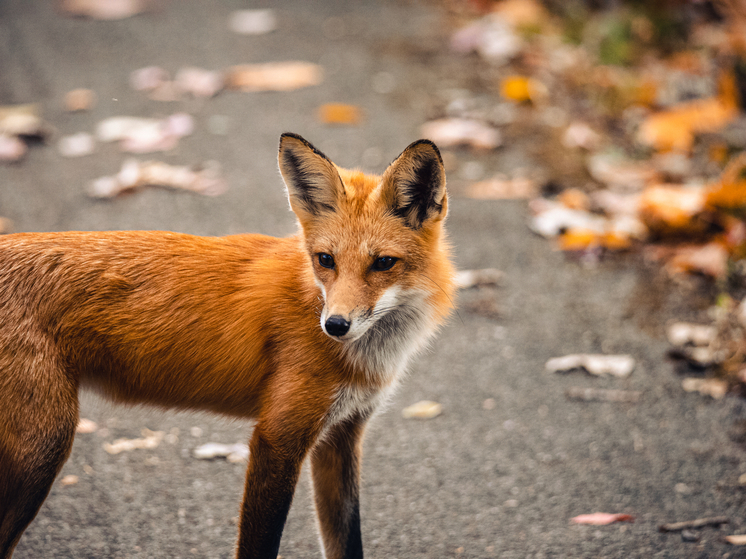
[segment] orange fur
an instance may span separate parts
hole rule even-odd
[[[279,163],[301,231],[284,240],[254,234],[208,238],[166,232],[130,232],[19,234],[0,237],[0,471],[9,472],[0,476],[0,558],[9,558],[25,527],[33,518],[69,452],[78,415],[78,388],[89,387],[116,401],[210,411],[231,416],[256,419],[241,515],[237,557],[274,559],[302,462],[310,451],[322,542],[328,559],[362,557],[358,502],[360,451],[364,425],[411,358],[449,312],[453,273],[442,227],[447,208],[442,162],[436,148],[428,142],[413,143],[380,178],[337,168],[302,138],[283,134]],[[321,266],[320,253],[333,257],[334,268]]]

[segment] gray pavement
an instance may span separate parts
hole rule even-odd
[[[591,270],[569,260],[528,231],[526,203],[473,201],[454,195],[448,223],[457,264],[462,268],[499,267],[506,275],[496,293],[498,316],[479,316],[462,305],[428,353],[418,360],[388,409],[374,420],[366,438],[362,493],[362,525],[366,556],[375,558],[678,557],[743,557],[744,550],[724,543],[723,535],[746,532],[746,491],[737,481],[746,470],[746,405],[736,395],[717,401],[683,391],[661,334],[668,319],[698,317],[696,290],[671,284],[633,257],[606,261]],[[92,130],[99,120],[112,115],[161,116],[184,110],[195,116],[197,129],[170,153],[145,157],[184,165],[210,159],[220,160],[231,188],[219,198],[149,188],[111,201],[91,201],[84,192],[88,180],[116,172],[125,156],[110,145],[83,159],[63,159],[51,144],[34,146],[24,162],[0,167],[0,215],[13,219],[17,231],[160,229],[215,235],[249,231],[284,236],[294,229],[275,162],[278,137],[284,131],[300,132],[342,166],[363,166],[378,172],[413,140],[431,110],[432,99],[450,88],[470,88],[469,64],[446,53],[446,21],[436,3],[311,0],[271,3],[280,18],[278,31],[259,37],[240,37],[225,30],[229,12],[248,5],[237,1],[174,0],[161,3],[158,12],[114,23],[62,18],[46,2],[0,1],[0,104],[39,102],[58,135]],[[78,475],[76,485],[55,484],[39,515],[20,542],[14,557],[129,558],[232,557],[245,466],[192,458],[192,449],[208,441],[231,443],[248,440],[251,425],[202,415],[117,407],[86,394],[81,415],[99,423],[98,432],[79,435],[61,476]],[[222,93],[214,99],[166,103],[151,101],[128,87],[129,71],[155,63],[172,72],[187,64],[216,70],[233,64],[292,59],[319,62],[327,71],[321,86],[285,93]],[[552,376],[543,369],[548,358],[575,352],[631,353],[639,362],[634,374],[623,380],[591,378],[580,373]],[[280,548],[283,558],[320,558],[307,477],[303,475]],[[573,402],[563,395],[570,386],[639,390],[644,394],[637,404]],[[359,127],[332,127],[319,123],[315,110],[323,102],[347,102],[362,106],[367,118]],[[729,516],[730,524],[697,531],[700,542],[685,543],[679,534],[659,534],[658,524],[715,515]],[[476,158],[492,169],[541,164],[518,144],[489,155],[456,154],[462,162]],[[109,455],[102,445],[121,437],[138,437],[143,427],[171,434],[156,448]],[[90,113],[68,114],[61,107],[65,91],[86,86],[97,91],[100,103]],[[597,511],[632,514],[636,522],[597,527],[571,525],[570,517]],[[428,421],[403,420],[400,409],[423,398],[442,403],[444,414]],[[227,135],[210,134],[207,123],[212,115],[228,116]],[[481,295],[465,293],[467,302]]]

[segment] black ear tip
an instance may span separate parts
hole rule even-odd
[[[310,145],[308,141],[307,141],[301,136],[297,134],[289,132],[286,132],[280,135],[280,147],[286,140],[291,139],[297,140],[306,145]]]
[[[431,148],[437,156],[438,161],[442,164],[443,162],[441,154],[438,148],[435,143],[430,140],[426,139],[421,139],[414,142],[408,146],[407,150],[412,149],[418,149],[419,152],[423,149]]]

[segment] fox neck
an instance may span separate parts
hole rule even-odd
[[[354,367],[362,370],[369,379],[389,386],[403,373],[410,359],[427,346],[428,341],[435,332],[437,324],[426,298],[426,294],[417,292],[377,321],[365,334],[358,339],[344,344],[344,354]]]

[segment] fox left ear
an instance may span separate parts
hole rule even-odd
[[[418,140],[408,146],[383,174],[381,187],[383,199],[396,215],[404,219],[408,226],[414,229],[420,229],[426,221],[443,219],[447,212],[446,180],[444,167],[440,153],[435,144],[428,140]]]
[[[289,201],[292,209],[301,221],[305,221],[325,212],[334,211],[338,208],[339,203],[345,196],[344,186],[337,170],[333,163],[321,152],[299,135],[288,133],[281,135],[278,158],[279,168],[288,190]]]

